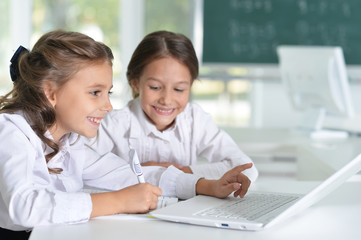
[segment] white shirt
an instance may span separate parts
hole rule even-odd
[[[241,151],[238,146],[229,135],[217,127],[210,114],[204,112],[201,107],[194,103],[188,103],[184,111],[177,116],[174,126],[162,132],[157,130],[156,128],[147,118],[141,107],[139,97],[134,100],[130,101],[126,107],[120,110],[113,110],[102,120],[97,139],[89,140],[89,146],[101,155],[111,152],[119,156],[124,160],[129,161],[129,147],[134,148],[137,152],[141,163],[151,161],[176,163],[185,166],[190,166],[193,173],[208,179],[218,179],[227,171],[236,166],[253,161]],[[258,170],[254,167],[243,172],[252,180],[250,181],[255,181],[258,175]],[[199,158],[207,159],[208,164],[197,164]]]
[[[109,190],[117,190],[137,183],[137,179],[127,163],[111,153],[107,154],[101,158],[95,153],[90,152],[89,148],[85,148],[81,139],[75,134],[66,135],[62,140],[61,151],[46,164],[45,155],[49,150],[32,129],[24,117],[18,114],[0,114],[0,227],[13,230],[23,230],[30,229],[35,226],[59,223],[75,223],[87,221],[91,215],[92,205],[90,194],[82,191],[84,185]],[[160,186],[166,195],[187,198],[195,195],[195,185],[199,178],[190,174],[186,174],[175,168],[149,167],[144,169],[144,173],[150,183]],[[50,174],[47,168],[63,168],[62,174]]]

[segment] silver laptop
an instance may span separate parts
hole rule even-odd
[[[243,199],[239,198],[230,197],[223,199],[200,195],[185,201],[182,201],[150,212],[150,215],[163,220],[199,225],[242,230],[261,230],[303,210],[315,203],[330,193],[347,180],[347,179],[361,170],[361,154],[355,158],[307,193],[302,195],[300,194],[278,193],[249,191]]]

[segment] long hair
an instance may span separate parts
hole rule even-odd
[[[45,132],[55,123],[56,117],[55,110],[47,98],[43,90],[42,86],[45,80],[53,82],[56,86],[61,87],[77,73],[82,68],[91,64],[107,62],[112,66],[113,55],[111,49],[102,43],[94,41],[93,39],[81,33],[56,30],[45,34],[38,40],[31,51],[26,50],[21,52],[15,66],[11,66],[17,71],[11,73],[14,84],[12,90],[7,94],[0,98],[0,113],[14,113],[18,111],[22,112],[37,135],[43,142],[54,151],[46,155],[46,163],[58,153],[60,148],[58,144],[52,140],[44,136]],[[52,173],[60,173],[63,169],[48,169]]]
[[[145,67],[154,60],[162,58],[171,57],[176,59],[186,66],[190,72],[191,76],[191,83],[198,77],[199,69],[199,63],[192,43],[185,35],[166,31],[156,31],[145,36],[135,50],[128,65],[127,74],[128,84],[131,86],[132,81],[138,81]],[[139,95],[132,89],[133,98],[135,98]]]

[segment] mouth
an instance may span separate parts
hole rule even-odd
[[[168,116],[174,113],[175,109],[176,108],[161,108],[154,106],[153,107],[153,108],[156,112],[157,113],[161,115],[165,115]]]
[[[102,119],[103,118],[95,117],[87,117],[87,118],[91,124],[98,126],[99,126]]]

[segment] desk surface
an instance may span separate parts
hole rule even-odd
[[[208,239],[206,240],[220,239],[224,240],[231,239],[255,239],[259,240],[266,239],[288,240],[291,239],[296,240],[301,239],[314,240],[326,239],[331,240],[348,239],[346,240],[360,239],[361,233],[360,222],[361,224],[361,181],[348,181],[324,199],[303,212],[292,217],[287,220],[262,231],[256,232],[241,231],[198,226],[168,222],[148,218],[143,215],[123,215],[104,217],[93,219],[86,223],[71,225],[60,225],[36,227],[30,236],[30,240],[46,240],[50,239],[55,240],[77,240],[82,239],[91,240],[130,239],[139,239],[143,240],[164,239],[180,240],[191,239]],[[285,182],[269,181],[262,180],[257,185],[262,187],[288,185]]]

